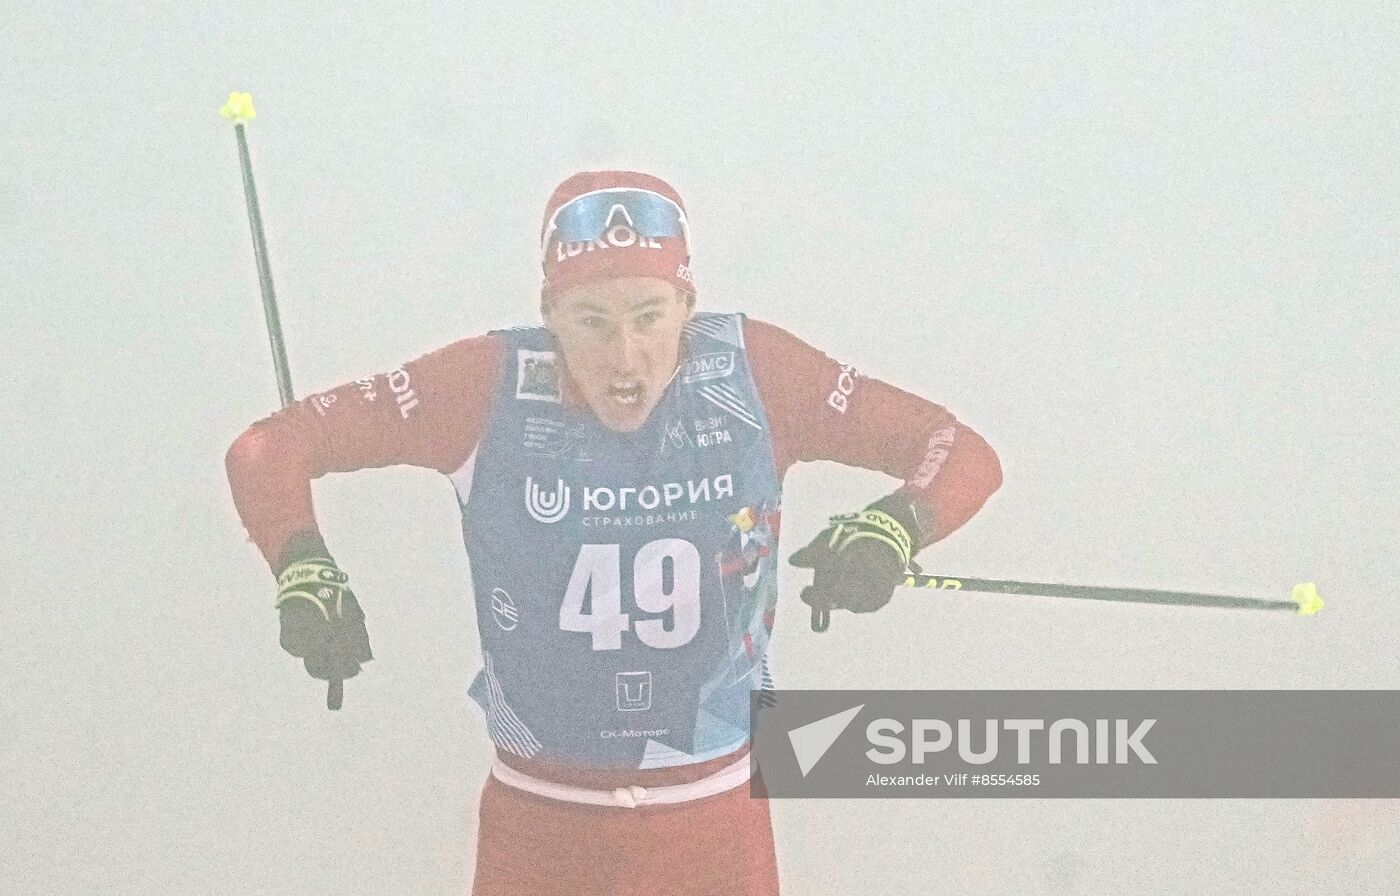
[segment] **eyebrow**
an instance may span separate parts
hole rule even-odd
[[[607,316],[613,313],[611,310],[587,301],[581,301],[574,305],[575,310],[597,313]],[[663,303],[667,300],[659,297],[652,297],[626,309],[624,313],[635,313]]]

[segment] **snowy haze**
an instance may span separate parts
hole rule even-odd
[[[691,210],[701,307],[770,319],[857,368],[945,404],[998,449],[1007,482],[969,526],[920,556],[932,573],[1205,590],[1283,599],[1297,580],[1317,580],[1329,606],[1319,618],[907,591],[875,616],[835,615],[830,633],[810,633],[798,575],[785,569],[775,659],[779,686],[814,688],[1397,688],[1397,489],[1400,200],[1399,16],[1392,4],[1197,4],[968,4],[972,12],[872,3],[770,4],[763,11],[577,2],[508,13],[478,4],[337,10],[292,4],[36,4],[11,9],[0,42],[0,275],[8,399],[0,407],[5,532],[0,680],[0,892],[19,894],[456,894],[470,884],[478,796],[490,754],[481,715],[464,691],[479,659],[453,494],[442,476],[409,467],[328,477],[314,489],[325,536],[365,604],[377,660],[348,685],[341,713],[278,646],[271,577],[235,517],[221,465],[229,442],[277,404],[231,127],[215,114],[230,90],[250,90],[260,114],[248,129],[297,394],[378,372],[463,336],[536,319],[539,214],[552,186],[575,169],[608,165],[650,169],[676,184]],[[775,802],[780,868],[786,894],[1385,893],[1400,875],[1400,813],[1386,801],[870,801]],[[879,474],[816,463],[787,479],[784,552],[894,484]]]

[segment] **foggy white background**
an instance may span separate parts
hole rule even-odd
[[[690,206],[701,307],[770,319],[861,370],[946,404],[1000,452],[1007,482],[978,518],[920,558],[931,573],[1220,591],[1283,599],[1297,580],[1316,579],[1329,605],[1319,618],[907,591],[875,616],[837,615],[828,634],[810,633],[798,574],[785,577],[775,653],[779,686],[854,688],[1400,688],[1395,605],[1400,366],[1397,9],[1391,4],[970,4],[772,3],[758,9],[580,1],[549,6],[238,4],[37,4],[9,9],[0,42],[0,285],[7,379],[0,408],[3,515],[0,638],[0,891],[17,894],[450,894],[466,892],[489,742],[465,687],[479,660],[454,500],[440,475],[406,468],[329,477],[315,486],[322,528],[365,605],[377,660],[348,684],[344,711],[326,712],[323,688],[278,648],[273,582],[232,511],[221,460],[232,438],[277,404],[231,127],[215,114],[230,90],[252,91],[259,115],[248,129],[297,394],[384,370],[462,336],[536,319],[538,218],[551,187],[578,168],[629,165],[669,178]],[[785,801],[773,805],[784,893],[1140,894],[1389,893],[1400,876],[1400,814],[1390,801],[926,801]],[[784,554],[894,484],[876,473],[812,464],[787,479]]]

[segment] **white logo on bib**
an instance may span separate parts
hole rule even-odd
[[[531,517],[542,523],[556,523],[568,513],[570,501],[570,488],[561,480],[556,480],[557,484],[553,490],[544,490],[534,482],[532,477],[527,476],[525,482],[525,506]]]

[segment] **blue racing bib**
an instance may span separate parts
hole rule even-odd
[[[643,768],[695,763],[739,749],[749,738],[749,691],[770,685],[766,660],[776,602],[777,545],[781,492],[767,421],[751,375],[742,338],[742,314],[695,313],[684,329],[681,366],[645,425],[632,434],[609,431],[586,407],[567,409],[560,401],[561,360],[553,336],[544,328],[503,329],[507,367],[474,458],[454,477],[472,575],[484,663],[469,692],[485,711],[489,733],[497,748],[525,757],[592,767]]]

